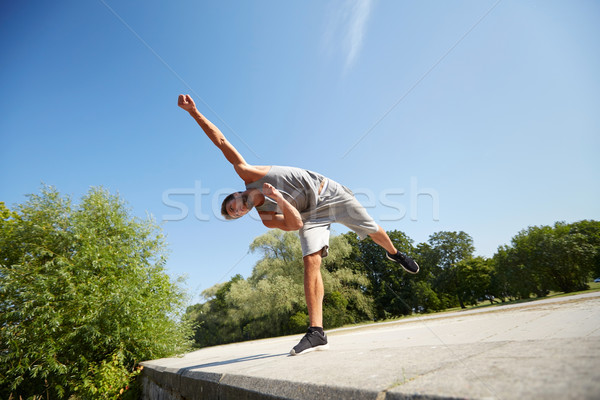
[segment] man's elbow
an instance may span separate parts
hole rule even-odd
[[[296,231],[300,230],[303,226],[303,222],[300,220],[292,222],[288,222],[279,227],[279,229],[281,229],[285,231]]]
[[[216,146],[221,150],[225,149],[228,143],[226,138],[221,134],[222,135],[218,135],[213,141]]]
[[[295,231],[299,230],[303,227],[303,223],[302,220],[297,220],[299,221],[295,221],[293,224],[289,224],[287,227],[289,231]]]

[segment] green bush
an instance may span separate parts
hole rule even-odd
[[[306,312],[300,311],[291,316],[288,323],[289,333],[300,333],[305,332],[309,323],[309,318]]]
[[[51,187],[44,187],[40,195],[30,195],[28,201],[11,210],[0,204],[0,398],[31,398],[119,398],[132,378],[139,373],[138,365],[140,361],[173,355],[189,349],[190,323],[180,320],[185,299],[180,283],[171,281],[165,272],[166,245],[158,227],[150,220],[134,219],[122,200],[102,189],[93,188],[75,205]]]

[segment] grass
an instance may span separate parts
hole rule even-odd
[[[592,281],[588,282],[589,289],[581,291],[565,293],[566,292],[557,292],[551,291],[546,297],[534,297],[526,299],[521,299],[506,301],[505,302],[497,301],[496,303],[492,304],[487,300],[480,302],[475,305],[469,305],[465,308],[457,307],[450,308],[434,312],[407,315],[389,319],[376,321],[365,321],[354,324],[344,325],[343,328],[373,324],[381,322],[390,322],[412,317],[416,315],[438,314],[457,311],[502,306],[512,304],[527,303],[550,298],[561,297],[566,297],[579,294],[600,291],[600,282],[596,283]]]
[[[504,305],[513,304],[525,303],[545,299],[557,297],[563,297],[575,295],[585,293],[600,291],[600,282],[596,283],[592,281],[588,283],[589,289],[581,291],[571,292],[567,293],[563,292],[551,291],[547,296],[543,297],[535,297],[524,299],[520,299],[502,302],[499,302],[492,304],[487,300],[480,302],[476,305],[467,306],[466,308],[461,310]],[[458,311],[462,309],[459,306],[445,311]]]
[[[587,284],[591,287],[589,289],[581,291],[575,292],[566,293],[562,292],[552,292],[546,297],[560,297],[591,292],[600,291],[600,282],[596,283],[592,281]]]

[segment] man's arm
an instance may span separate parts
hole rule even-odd
[[[198,111],[192,98],[188,95],[179,95],[178,102],[178,106],[187,111],[193,117],[203,130],[208,137],[222,152],[225,157],[234,167],[239,176],[245,181],[249,180],[247,171],[252,167],[247,164],[242,156],[233,145],[229,142],[218,128],[202,114]]]
[[[268,183],[264,183],[263,188],[263,194],[271,198],[276,201],[283,214],[279,214],[275,212],[259,211],[259,215],[264,225],[269,228],[277,228],[286,231],[293,231],[298,230],[303,227],[303,223],[300,214],[297,209],[290,204],[281,194],[278,190]]]

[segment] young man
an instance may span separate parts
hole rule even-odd
[[[328,255],[330,225],[335,222],[343,224],[357,233],[361,239],[369,236],[386,251],[387,258],[398,263],[408,272],[414,274],[419,271],[419,266],[413,260],[396,249],[387,234],[367,213],[349,189],[315,172],[293,167],[267,166],[249,165],[219,129],[198,111],[190,95],[179,95],[178,106],[189,112],[210,139],[222,152],[245,184],[247,190],[230,194],[223,202],[221,213],[227,219],[236,219],[246,214],[255,207],[264,225],[269,228],[276,228],[288,231],[299,231],[303,255],[304,269],[304,289],[310,322],[310,326],[307,333],[291,351],[292,356],[328,348],[327,337],[323,330],[322,309],[324,290],[320,267],[322,259]]]

